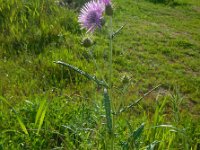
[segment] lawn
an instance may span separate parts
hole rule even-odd
[[[105,17],[106,22],[102,29],[95,32],[92,38],[95,42],[93,46],[86,49],[81,43],[86,31],[80,29],[78,21],[79,5],[67,7],[60,5],[53,0],[43,1],[39,0],[33,1],[10,0],[6,1],[0,0],[0,104],[0,150],[13,149],[141,149],[187,149],[196,150],[200,149],[200,30],[200,0],[176,0],[170,3],[156,3],[149,0],[113,0],[114,13],[113,18],[113,30],[117,31],[120,27],[125,26],[113,39],[113,66],[111,106],[112,104],[113,136],[107,132],[107,118],[103,92],[103,88],[71,68],[54,63],[54,61],[61,61],[70,64],[99,79],[107,81],[109,77],[109,39],[108,35],[109,17]],[[84,3],[75,1],[78,5]]]

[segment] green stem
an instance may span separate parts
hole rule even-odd
[[[110,16],[110,32],[109,30],[110,34],[109,32],[110,46],[110,51],[109,56],[110,54],[109,59],[109,83],[110,91],[109,93],[110,97],[111,109],[114,110],[114,106],[112,100],[112,72],[113,74],[112,68],[113,70],[112,66],[113,68],[112,64],[113,50],[113,33],[112,20],[112,16]],[[114,117],[113,119],[114,115],[112,118],[112,126],[111,141],[111,150],[114,150]]]
[[[112,88],[111,89],[112,86],[112,58],[113,44],[113,38],[112,37],[113,33],[112,22],[112,15],[110,18],[110,31],[109,35],[110,43],[110,50],[109,65],[109,84],[111,90]]]
[[[107,84],[105,78],[104,78],[102,70],[101,70],[96,61],[96,60],[93,55],[92,51],[88,49],[89,50],[87,50],[89,54],[92,58],[93,62],[95,65],[97,72],[99,72],[101,76],[101,78],[103,81],[103,82]]]

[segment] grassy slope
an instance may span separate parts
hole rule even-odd
[[[188,143],[194,147],[198,142],[198,136],[199,128],[194,119],[199,119],[199,115],[200,103],[199,99],[200,81],[199,71],[200,61],[200,28],[200,4],[194,0],[175,7],[166,6],[161,4],[155,4],[145,1],[128,1],[116,0],[115,4],[116,10],[114,17],[114,25],[115,30],[125,23],[127,24],[121,33],[114,41],[114,86],[118,89],[122,90],[123,84],[120,79],[125,75],[131,78],[131,84],[124,94],[119,93],[116,89],[113,96],[115,100],[115,104],[116,108],[128,104],[156,85],[162,84],[161,88],[153,93],[145,99],[144,105],[141,105],[136,111],[135,109],[119,117],[116,121],[119,125],[117,131],[119,133],[117,142],[126,140],[128,131],[123,118],[127,118],[132,126],[136,127],[141,122],[147,122],[147,127],[157,124],[168,123],[174,125],[170,101],[171,99],[169,92],[173,94],[175,88],[179,88],[179,94],[184,98],[182,107],[181,120],[177,126],[181,128],[188,127],[189,131],[186,133],[192,138],[186,144],[179,145],[175,142],[183,142],[182,138],[170,133],[167,130],[164,134],[160,131],[156,134],[152,131],[145,131],[146,139],[144,137],[144,143],[152,142],[156,139],[165,141],[160,145],[160,149],[168,147],[185,147]],[[9,140],[11,141],[11,149],[17,142],[25,143],[25,148],[32,147],[39,148],[61,146],[59,141],[63,141],[64,146],[68,145],[72,148],[78,145],[82,148],[86,146],[103,147],[101,134],[104,134],[104,128],[101,124],[101,119],[99,116],[102,112],[98,109],[101,104],[101,91],[98,91],[94,85],[72,71],[64,70],[60,67],[52,63],[55,60],[62,60],[72,64],[90,73],[94,73],[99,77],[100,73],[95,71],[95,66],[86,51],[79,45],[81,38],[79,33],[72,33],[62,29],[62,36],[59,36],[49,44],[44,46],[43,51],[37,54],[30,51],[21,53],[18,55],[13,54],[2,48],[0,50],[0,95],[4,96],[19,111],[28,129],[32,129],[36,128],[33,124],[40,99],[48,99],[50,107],[46,116],[46,123],[44,129],[51,130],[44,134],[46,140],[40,141],[43,137],[38,137],[33,131],[29,131],[31,135],[28,139],[22,135],[17,135],[8,137],[7,132],[3,134],[0,139],[2,146],[6,147]],[[106,60],[108,44],[104,36],[98,32],[97,42],[94,53],[96,59],[99,66],[103,67],[106,72]],[[12,113],[7,108],[5,104],[1,103],[1,118],[4,123],[0,125],[4,132],[10,129],[17,130],[18,126]],[[76,129],[77,138],[82,138],[82,144],[72,143],[78,139],[73,139],[71,133],[62,129],[63,125]],[[156,114],[155,110],[157,105],[160,106],[166,98],[167,100],[166,109],[160,110],[159,122],[155,122]],[[97,134],[92,133],[88,134],[82,132],[80,128],[84,125],[86,128],[90,128],[101,133]],[[67,137],[71,137],[63,140],[64,137],[56,135],[53,131],[61,133]],[[167,141],[168,135],[175,141]],[[33,105],[25,102],[24,100],[32,101]],[[155,100],[159,100],[158,104],[155,106]],[[85,142],[89,139],[92,139],[90,143]],[[79,133],[84,134],[79,137]],[[152,134],[156,138],[151,138]],[[118,95],[122,95],[123,99]],[[151,114],[155,114],[153,118]]]
[[[174,86],[178,86],[186,99],[194,104],[199,103],[199,91],[200,87],[199,68],[199,60],[200,56],[199,52],[200,48],[200,39],[199,30],[198,26],[200,25],[198,8],[200,7],[197,1],[195,5],[181,5],[174,8],[172,7],[167,7],[163,5],[155,5],[151,3],[131,1],[133,2],[121,2],[119,9],[119,16],[116,17],[119,24],[127,23],[127,27],[124,29],[122,34],[116,40],[116,50],[120,51],[120,47],[127,54],[129,58],[124,57],[121,59],[128,59],[129,65],[128,66],[129,73],[133,75],[136,81],[142,80],[143,84],[151,85],[154,84],[162,83],[165,88],[173,88]],[[123,66],[119,69],[123,70]]]

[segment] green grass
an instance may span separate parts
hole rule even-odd
[[[85,32],[79,29],[77,21],[78,13],[74,10],[70,10],[64,7],[57,6],[53,1],[16,1],[12,0],[4,2],[0,0],[0,111],[0,149],[100,149],[109,148],[109,137],[106,133],[107,129],[105,111],[103,105],[103,89],[71,69],[60,66],[52,62],[60,60],[73,65],[100,79],[103,77],[107,80],[109,47],[106,26],[100,31],[96,33],[94,38],[96,43],[92,50],[92,54],[101,70],[97,70],[92,58],[80,43]],[[113,59],[113,90],[112,101],[116,112],[129,105],[150,90],[160,84],[161,86],[149,94],[138,104],[134,107],[114,116],[114,145],[115,149],[167,149],[199,149],[200,145],[200,113],[200,27],[200,2],[196,0],[177,0],[167,5],[163,3],[153,3],[147,0],[117,0],[113,2],[115,8],[113,20],[115,30],[126,24],[122,31],[114,38]]]

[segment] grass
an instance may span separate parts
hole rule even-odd
[[[25,3],[21,1],[16,2],[12,0],[4,2],[0,0],[0,77],[0,111],[0,149],[105,149],[110,147],[107,143],[110,137],[105,134],[107,129],[105,111],[103,107],[103,89],[71,69],[57,65],[52,61],[62,61],[71,64],[100,79],[102,75],[107,80],[109,47],[107,37],[103,34],[107,32],[105,28],[98,32],[94,38],[96,43],[91,52],[96,61],[97,65],[102,70],[97,70],[92,57],[80,44],[84,33],[79,28],[77,21],[77,12],[57,5],[52,1],[29,1]],[[114,149],[200,149],[200,128],[199,124],[200,96],[200,60],[200,38],[200,2],[193,0],[175,0],[174,4],[153,3],[146,0],[129,1],[115,0],[114,4],[115,8],[113,20],[114,31],[126,24],[122,31],[113,40],[113,88],[112,101],[116,112],[129,105],[153,88],[160,84],[161,86],[146,96],[139,104],[119,114],[113,116],[115,121],[114,132]]]

